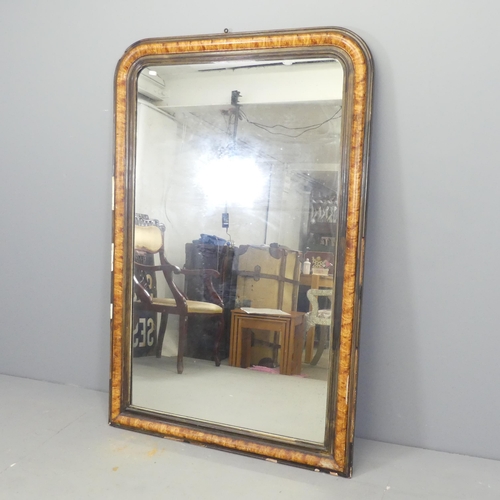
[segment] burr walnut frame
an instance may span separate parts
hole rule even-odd
[[[358,344],[364,249],[366,191],[373,69],[370,53],[362,40],[351,32],[338,28],[319,28],[306,30],[232,34],[143,40],[131,46],[118,63],[115,84],[115,165],[113,189],[112,300],[111,316],[112,344],[110,394],[110,425],[246,454],[277,462],[300,466],[347,477],[352,474],[352,453],[358,361]],[[335,285],[333,336],[335,345],[331,362],[324,443],[315,445],[295,439],[255,432],[137,408],[131,404],[131,326],[133,261],[132,248],[134,220],[136,86],[139,71],[147,65],[195,63],[232,57],[245,58],[279,58],[296,57],[304,54],[319,57],[333,57],[341,62],[344,72],[342,154],[337,261]]]

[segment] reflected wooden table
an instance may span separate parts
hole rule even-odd
[[[278,332],[280,336],[279,362],[280,374],[291,375],[297,375],[301,373],[302,353],[304,342],[304,312],[292,312],[288,315],[272,314],[250,314],[239,309],[231,310],[231,326],[229,366],[247,368],[250,364],[251,334],[249,330],[265,330]]]
[[[308,288],[315,289],[326,288],[333,289],[333,275],[325,275],[305,274],[301,274],[300,279],[300,285],[310,287]],[[314,340],[314,336],[315,328],[313,327],[307,331],[306,338],[305,357],[304,361],[307,363],[310,363],[313,357]]]

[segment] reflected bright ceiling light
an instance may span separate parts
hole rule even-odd
[[[203,191],[212,208],[230,205],[248,208],[252,207],[256,200],[262,195],[267,182],[267,178],[252,158],[246,158],[238,156],[224,156],[200,163],[197,178],[197,183]]]
[[[197,182],[202,189],[209,204],[213,208],[224,206],[224,216],[228,211],[229,205],[250,208],[262,194],[268,179],[256,164],[252,156],[248,157],[239,155],[237,139],[238,123],[240,116],[240,109],[239,98],[241,94],[238,90],[232,90],[231,95],[231,109],[228,115],[227,133],[231,138],[231,142],[227,145],[220,148],[216,156],[209,157],[199,162]],[[228,228],[227,224],[222,226]]]
[[[149,70],[148,72],[150,76],[157,76],[157,71],[153,70]]]

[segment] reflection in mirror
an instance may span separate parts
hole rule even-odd
[[[231,59],[219,62],[145,67],[138,76],[137,93],[133,319],[131,403],[136,407],[173,415],[317,443],[324,443],[332,357],[332,309],[336,261],[344,81],[342,64],[332,58],[277,60]]]

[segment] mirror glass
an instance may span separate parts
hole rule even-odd
[[[333,375],[332,305],[336,267],[344,77],[342,63],[330,57],[252,60],[241,58],[188,64],[148,65],[141,70],[137,80],[135,155],[134,289],[131,349],[131,402],[134,407],[234,428],[316,443],[324,443],[328,394],[332,393]]]

